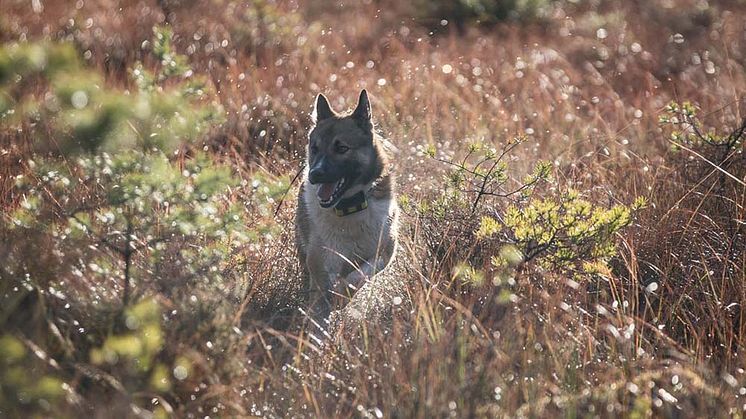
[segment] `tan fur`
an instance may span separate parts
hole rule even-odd
[[[309,301],[317,315],[326,316],[331,308],[330,302],[334,292],[343,292],[351,286],[360,288],[366,281],[375,280],[375,274],[383,270],[395,254],[398,225],[398,210],[393,185],[393,176],[388,165],[388,157],[381,144],[381,140],[372,130],[366,93],[362,91],[360,103],[353,114],[341,116],[331,111],[325,98],[321,95],[317,100],[316,114],[324,111],[323,107],[327,105],[325,118],[319,120],[309,135],[309,157],[298,196],[298,204],[296,214],[296,244],[300,261],[308,280]],[[338,216],[332,208],[322,208],[317,193],[319,186],[311,184],[308,171],[324,157],[332,169],[347,167],[350,173],[359,173],[354,181],[349,181],[341,200],[362,191],[366,194],[368,206],[365,210],[345,216]],[[335,142],[342,142],[350,149],[343,154],[335,153]],[[367,105],[367,113],[361,113],[366,118],[361,118],[359,110],[363,105]],[[311,153],[311,145],[316,147],[317,152]]]

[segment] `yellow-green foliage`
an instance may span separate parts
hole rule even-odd
[[[39,127],[37,145],[43,149],[51,147],[47,142],[50,134],[66,152],[93,151],[117,151],[135,148],[148,151],[154,147],[167,151],[176,149],[180,144],[193,140],[212,125],[224,120],[223,109],[217,102],[205,100],[209,91],[205,80],[193,77],[184,57],[171,51],[171,31],[161,28],[155,28],[153,52],[161,63],[160,71],[153,76],[138,63],[131,73],[139,89],[134,93],[107,88],[99,75],[83,67],[72,46],[65,44],[13,44],[0,47],[0,120],[10,124],[18,124],[27,119],[37,121]],[[50,89],[43,98],[28,95],[12,100],[27,80],[49,85]]]
[[[100,347],[91,350],[89,356],[91,363],[107,370],[114,371],[120,379],[132,386],[133,390],[145,388],[149,389],[151,397],[160,395],[164,396],[168,395],[175,380],[180,381],[187,379],[192,371],[192,361],[181,355],[171,362],[163,359],[161,355],[164,345],[164,332],[161,325],[161,310],[159,305],[154,299],[144,299],[126,310],[124,320],[127,331],[125,332],[108,336]]]
[[[17,189],[24,197],[22,204],[6,220],[11,227],[43,231],[73,247],[99,246],[108,250],[109,259],[97,253],[91,260],[102,280],[120,272],[125,271],[123,299],[127,301],[129,284],[161,271],[164,254],[176,254],[183,260],[177,264],[185,274],[196,275],[204,282],[220,279],[220,263],[231,250],[245,242],[272,221],[268,216],[251,232],[245,228],[245,207],[226,197],[231,188],[239,185],[230,168],[217,164],[204,153],[198,152],[183,160],[172,151],[199,137],[203,130],[222,120],[222,109],[205,100],[208,90],[204,81],[193,79],[185,57],[175,53],[171,46],[171,31],[164,28],[154,28],[153,52],[161,65],[153,75],[138,63],[132,73],[138,89],[134,94],[107,88],[98,75],[83,68],[67,45],[46,44],[4,47],[0,55],[0,71],[3,91],[14,91],[24,78],[35,77],[47,80],[50,90],[35,112],[4,116],[10,121],[40,118],[61,142],[66,159],[44,158],[29,161],[29,174],[17,178]],[[20,95],[25,103],[35,103],[36,97]],[[195,246],[179,245],[188,238]],[[269,206],[266,198],[259,207]],[[275,188],[266,195],[277,194]]]
[[[504,214],[503,223],[510,230],[515,243],[520,247],[526,261],[538,257],[545,268],[576,269],[590,268],[598,262],[603,262],[615,254],[615,235],[632,221],[632,212],[643,207],[645,200],[639,199],[631,206],[615,205],[610,208],[596,205],[581,197],[577,191],[571,190],[562,194],[558,199],[546,198],[533,198],[525,206],[511,205]],[[493,225],[493,222],[483,221],[482,225]]]
[[[480,226],[476,233],[477,238],[486,238],[492,236],[500,231],[502,227],[499,222],[495,219],[489,216],[483,216],[480,221]]]
[[[38,409],[52,415],[50,408],[52,403],[64,396],[63,382],[53,375],[44,373],[45,367],[39,359],[35,358],[20,340],[10,334],[0,335],[0,413],[9,417],[26,414],[30,411]]]
[[[125,313],[125,325],[131,332],[118,335],[109,336],[101,347],[91,350],[90,357],[93,364],[111,364],[126,363],[130,361],[133,368],[139,371],[149,371],[154,357],[163,346],[163,335],[160,325],[160,311],[157,303],[151,300],[144,300],[127,309]]]
[[[160,309],[157,303],[151,299],[146,299],[127,309],[125,313],[125,324],[128,332],[112,335],[106,338],[102,346],[91,350],[90,355],[91,363],[110,368],[120,368],[120,374],[146,382],[153,391],[162,392],[168,391],[171,386],[171,377],[170,368],[155,359],[164,345],[164,334],[161,327]],[[191,364],[184,358],[180,358],[175,364],[174,370],[179,367],[187,371]],[[178,379],[183,379],[187,375],[175,374]]]
[[[520,265],[524,260],[523,253],[515,245],[509,244],[501,247],[499,250],[497,255],[491,257],[491,266],[498,268],[511,268]]]
[[[665,107],[664,111],[659,117],[659,121],[661,125],[668,128],[672,147],[675,152],[682,146],[700,146],[705,144],[721,148],[730,149],[738,147],[743,141],[743,131],[736,130],[725,134],[719,133],[712,129],[706,130],[698,116],[697,108],[692,102],[686,101],[680,103],[672,101]]]
[[[463,263],[456,266],[453,273],[454,278],[466,284],[470,284],[478,286],[483,284],[484,280],[484,273],[481,271],[465,263]]]

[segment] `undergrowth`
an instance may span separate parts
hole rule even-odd
[[[745,390],[746,165],[744,161],[744,6],[731,2],[514,1],[435,2],[424,8],[386,0],[329,6],[283,1],[209,1],[80,2],[70,5],[9,0],[0,22],[0,417],[161,417],[252,416],[369,417],[740,416]],[[304,318],[301,278],[293,244],[294,178],[302,164],[313,97],[323,91],[340,110],[353,105],[343,100],[362,87],[371,92],[376,128],[392,143],[402,217],[400,255],[411,264],[407,302],[397,301],[391,324],[365,324],[361,336],[331,339]]]

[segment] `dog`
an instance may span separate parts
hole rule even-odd
[[[388,265],[396,251],[398,230],[398,209],[395,192],[394,176],[383,139],[375,132],[371,117],[371,106],[366,90],[361,90],[356,108],[350,114],[340,114],[334,111],[323,93],[317,96],[312,117],[314,124],[310,132],[307,148],[307,160],[299,193],[295,220],[297,253],[304,272],[311,311],[322,318],[330,314],[334,294],[358,288]]]

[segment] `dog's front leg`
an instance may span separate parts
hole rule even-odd
[[[331,305],[330,292],[332,285],[331,277],[324,262],[324,258],[322,252],[317,249],[314,249],[309,251],[306,257],[306,266],[308,266],[309,281],[308,288],[308,303],[314,317],[318,319],[322,319],[327,317],[331,311]]]
[[[366,281],[372,278],[386,267],[389,263],[395,252],[396,244],[394,239],[388,240],[386,245],[381,248],[379,253],[370,259],[363,262],[361,266],[349,273],[345,279],[348,286],[350,285],[356,289],[361,287]]]
[[[348,274],[345,279],[346,286],[350,286],[355,290],[360,288],[364,283],[372,278],[386,267],[389,261],[390,257],[377,257],[370,260],[364,261],[361,266]]]

